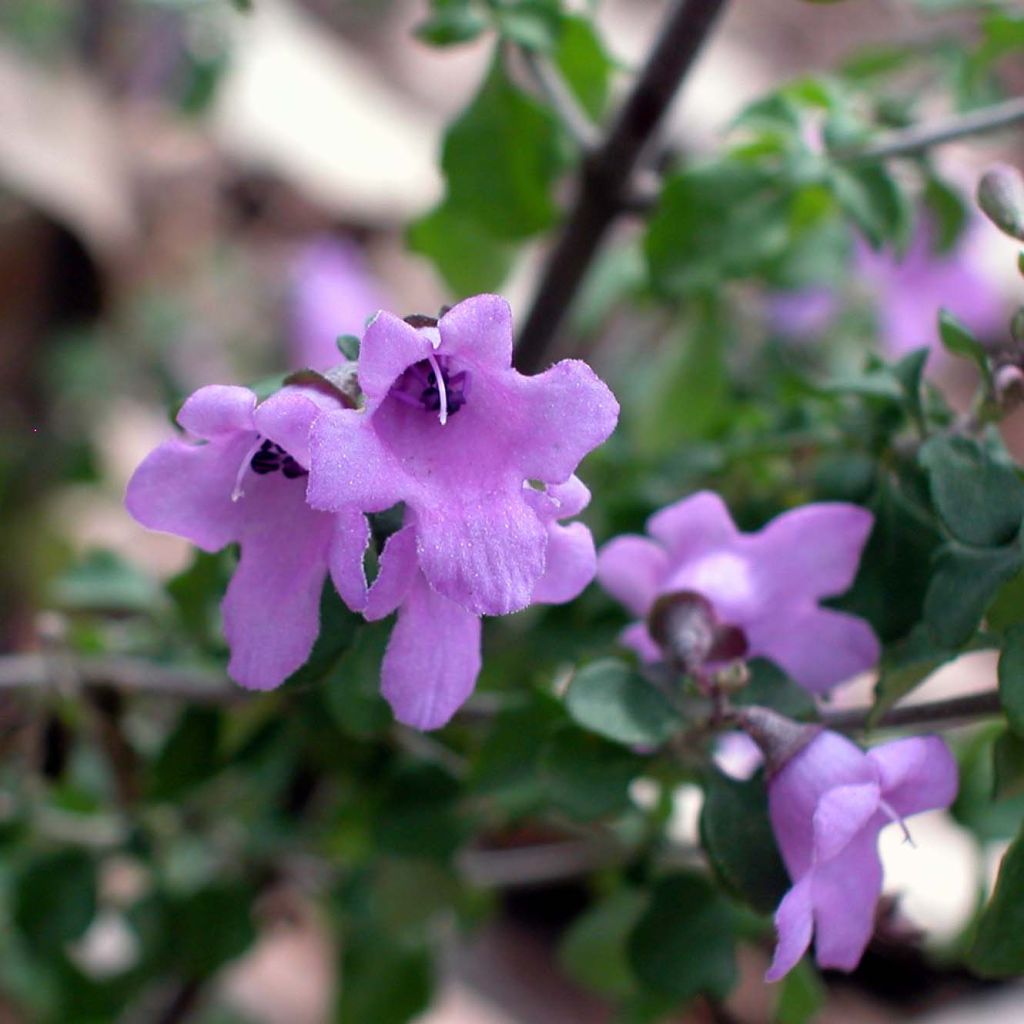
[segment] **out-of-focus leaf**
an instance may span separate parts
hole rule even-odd
[[[901,187],[882,165],[864,165],[837,166],[832,169],[831,182],[834,193],[840,205],[859,230],[875,248],[888,243],[901,252],[908,242],[912,228],[912,209]]]
[[[997,801],[1009,797],[1024,795],[1024,739],[1007,729],[997,737],[993,747],[993,799]]]
[[[1019,736],[1024,737],[1024,624],[1018,623],[1008,629],[1004,638],[998,665],[998,684],[1001,703],[1011,729]]]
[[[74,611],[155,612],[164,607],[164,599],[157,582],[112,551],[98,550],[92,552],[52,584],[52,599],[58,607]]]
[[[993,750],[995,742],[1005,729],[1002,725],[994,724],[980,730],[957,747],[957,754],[960,784],[958,793],[951,810],[955,820],[975,834],[981,842],[1005,840],[1013,837],[1024,818],[1024,795],[1008,795],[993,801],[995,787]]]
[[[565,697],[566,707],[571,717],[582,727],[620,743],[658,745],[680,728],[681,720],[666,698],[649,682],[623,662],[612,659],[605,659],[583,667],[574,676]]]
[[[584,109],[592,118],[597,119],[603,114],[607,102],[612,64],[591,21],[585,17],[566,15],[563,19],[553,57],[554,62]]]
[[[1024,558],[1016,545],[985,550],[972,549],[947,544],[936,559],[934,573],[925,598],[924,620],[936,644],[947,649],[960,646],[970,639],[987,609],[1002,585],[1018,573],[1024,565]]]
[[[180,970],[188,977],[201,978],[208,977],[226,963],[242,955],[250,948],[256,937],[252,913],[255,892],[250,886],[222,883],[170,901],[167,908],[166,933],[168,947]]]
[[[446,859],[465,840],[466,824],[460,815],[456,802],[461,788],[448,772],[436,765],[417,763],[401,766],[389,782],[387,796],[375,813],[374,833],[377,844],[382,851],[401,856]]]
[[[947,253],[953,249],[968,221],[970,210],[963,198],[953,187],[932,173],[927,180],[923,199],[936,233],[936,248],[939,253]]]
[[[380,931],[369,932],[361,930],[342,937],[343,953],[336,1024],[406,1024],[427,1009],[433,991],[434,975],[433,964],[428,949],[421,945],[406,945]]]
[[[956,541],[991,549],[1006,544],[1016,538],[1024,513],[1024,485],[1013,466],[995,461],[978,441],[968,437],[953,437],[937,434],[922,446],[920,460],[928,473],[934,506]]]
[[[755,658],[748,665],[750,677],[746,686],[735,695],[734,702],[739,706],[752,704],[768,707],[785,716],[801,720],[815,720],[818,716],[815,701],[808,691],[793,681],[780,669],[772,663],[762,658]]]
[[[704,801],[700,821],[701,842],[716,874],[726,887],[760,913],[767,914],[775,910],[790,885],[789,879],[777,849],[769,817],[765,782],[760,773],[745,782],[733,779],[712,768],[707,775]]]
[[[13,920],[22,934],[38,955],[54,958],[59,956],[65,944],[80,937],[92,921],[96,912],[96,869],[92,856],[80,850],[68,849],[36,857],[17,877],[14,888]]]
[[[1004,855],[993,894],[979,921],[974,943],[968,955],[968,961],[974,970],[986,977],[1000,977],[1018,974],[1024,971],[1024,836],[1019,835]]]
[[[497,7],[495,11],[496,24],[502,36],[512,42],[526,49],[548,53],[554,49],[559,35],[562,15],[558,5],[544,0],[519,0],[516,4]]]
[[[577,982],[603,995],[622,998],[635,990],[636,983],[629,965],[626,946],[628,937],[644,909],[646,902],[644,893],[634,888],[623,887],[590,907],[574,921],[566,933],[559,949],[559,959],[566,972]]]
[[[151,766],[149,792],[152,798],[158,800],[175,800],[192,788],[209,780],[221,766],[220,748],[223,713],[214,708],[187,707]]]
[[[453,294],[460,297],[479,293],[496,291],[508,275],[513,259],[513,249],[510,245],[496,240],[473,220],[460,214],[452,204],[444,203],[409,228],[408,236],[409,248],[431,259]]]
[[[819,976],[805,957],[785,977],[780,987],[779,997],[775,1012],[775,1024],[811,1024],[827,998],[827,989]]]
[[[628,951],[633,971],[641,981],[655,991],[683,1001],[705,994],[718,999],[726,998],[737,979],[734,943],[734,911],[706,878],[696,874],[678,873],[661,879],[652,890],[649,903],[630,936]]]
[[[415,35],[423,41],[435,46],[447,46],[469,42],[477,38],[491,26],[486,14],[468,2],[440,3],[435,3],[434,9],[428,17],[415,28]]]
[[[878,680],[875,687],[875,702],[871,713],[872,721],[877,722],[882,715],[929,677],[939,667],[956,656],[957,652],[937,645],[927,629],[918,627],[903,640],[888,647],[884,652]]]
[[[971,360],[987,380],[990,374],[987,352],[969,329],[950,312],[944,308],[939,310],[939,332],[942,343],[946,350],[953,354]]]
[[[540,768],[550,800],[572,817],[581,820],[590,820],[624,810],[629,804],[628,788],[632,780],[643,770],[643,759],[608,741],[575,728],[569,727],[554,733],[541,756]]]

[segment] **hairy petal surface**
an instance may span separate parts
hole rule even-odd
[[[382,692],[400,722],[421,730],[435,729],[445,724],[468,697],[474,688],[481,664],[480,644],[481,631],[480,618],[432,590],[422,575],[418,575],[404,599],[382,663]]]
[[[918,736],[892,741],[873,748],[866,755],[878,769],[882,790],[882,797],[898,816],[908,817],[925,811],[949,807],[956,797],[958,782],[956,761],[943,739],[937,736]]]

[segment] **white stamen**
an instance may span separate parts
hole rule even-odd
[[[912,847],[916,846],[906,824],[904,819],[896,813],[894,809],[884,800],[880,800],[879,805],[882,810],[890,819],[894,823],[899,825],[903,833],[905,843],[907,843]]]
[[[258,436],[254,445],[249,449],[242,462],[237,472],[233,488],[231,494],[231,502],[237,502],[244,496],[244,492],[242,484],[246,471],[249,467],[253,457],[260,449],[263,439]]]
[[[443,427],[446,423],[448,412],[448,407],[446,389],[443,375],[440,367],[433,353],[427,353],[427,359],[433,370],[438,390],[439,398],[439,421]]]

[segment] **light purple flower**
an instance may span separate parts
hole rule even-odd
[[[938,314],[941,307],[949,310],[981,339],[995,337],[1003,329],[1006,316],[1005,302],[993,277],[983,268],[983,222],[975,220],[950,252],[938,253],[934,247],[934,229],[926,216],[921,217],[907,251],[901,257],[890,247],[874,250],[859,236],[855,244],[851,280],[866,290],[877,312],[879,348],[888,356],[896,359],[920,347],[938,347]],[[767,315],[774,329],[796,339],[819,336],[833,323],[842,306],[840,292],[820,286],[791,292],[775,293],[768,298]]]
[[[322,371],[344,362],[336,343],[338,336],[345,334],[361,337],[368,319],[386,304],[380,287],[367,267],[361,251],[352,240],[323,235],[305,246],[299,254],[292,269],[289,294],[289,363],[295,369],[310,368]]]
[[[512,323],[508,304],[498,296],[480,295],[452,307],[436,325],[419,319],[416,326],[383,312],[367,328],[360,351],[359,380],[366,399],[364,410],[333,410],[316,420],[311,437],[311,468],[308,497],[314,507],[333,511],[352,506],[369,514],[404,501],[415,531],[416,560],[427,584],[440,596],[474,614],[505,614],[529,605],[546,571],[551,521],[524,487],[526,480],[552,486],[568,482],[581,458],[607,438],[617,422],[618,406],[610,391],[583,362],[568,359],[533,377],[522,376],[511,367]]]
[[[814,936],[817,962],[823,967],[851,971],[857,966],[873,931],[876,907],[882,884],[882,869],[876,846],[881,828],[927,810],[949,807],[957,792],[957,764],[943,741],[936,736],[912,737],[883,744],[865,753],[838,733],[822,731],[783,765],[769,781],[769,811],[775,835],[793,885],[781,902],[775,916],[779,942],[765,980],[777,981],[798,963]]]
[[[612,539],[598,554],[599,583],[636,615],[645,618],[658,595],[684,591],[695,592],[710,602],[720,624],[739,628],[746,637],[748,654],[770,659],[798,683],[813,692],[822,692],[877,663],[879,645],[868,623],[854,616],[818,606],[821,599],[843,593],[851,584],[874,520],[870,512],[857,506],[843,503],[814,503],[784,513],[752,535],[738,532],[721,497],[706,490],[667,507],[649,518],[647,528],[651,538],[628,535]],[[625,630],[621,640],[648,662],[660,660],[661,652],[641,620]]]
[[[304,501],[309,464],[308,433],[315,416],[337,404],[330,397],[312,389],[287,387],[259,405],[255,394],[245,387],[209,386],[198,390],[182,405],[177,421],[192,439],[173,438],[158,447],[142,463],[129,481],[125,502],[130,513],[145,526],[187,538],[204,551],[216,551],[235,541],[241,545],[241,557],[222,604],[225,634],[231,651],[228,673],[243,686],[257,690],[275,687],[306,661],[318,633],[321,591],[329,569],[340,595],[355,606],[361,604],[362,555],[369,535],[364,518],[348,510],[336,515],[311,509]]]

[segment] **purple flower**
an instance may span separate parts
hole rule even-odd
[[[748,655],[768,657],[806,689],[819,693],[876,664],[880,647],[869,625],[855,616],[818,606],[822,598],[840,594],[850,587],[874,519],[866,509],[843,503],[816,503],[783,513],[755,534],[738,532],[723,501],[713,492],[701,492],[659,511],[648,520],[647,529],[653,539],[629,535],[612,539],[598,554],[598,578],[603,586],[637,616],[646,617],[658,595],[693,591],[709,601],[720,624],[738,628],[746,637]],[[642,620],[627,628],[621,639],[649,663],[663,657]]]
[[[481,614],[505,614],[536,602],[557,603],[573,599],[595,575],[596,557],[590,532],[581,523],[561,523],[584,509],[590,493],[572,474],[581,458],[612,433],[619,409],[611,393],[583,362],[563,361],[537,377],[525,378],[511,368],[512,330],[510,310],[503,299],[485,294],[458,304],[437,322],[415,317],[410,323],[382,312],[367,329],[360,352],[359,381],[367,401],[362,411],[331,409],[312,426],[309,501],[317,508],[374,512],[405,502],[404,527],[386,541],[377,578],[365,593],[364,615],[373,621],[397,610],[399,616],[382,664],[382,690],[400,721],[423,730],[442,726],[471,693],[480,669]]]
[[[159,446],[143,461],[130,480],[125,498],[128,510],[143,526],[183,536],[205,551],[215,551],[235,541],[241,545],[240,561],[223,600],[224,631],[231,651],[228,673],[239,683],[255,690],[275,687],[306,661],[318,633],[321,591],[329,569],[340,595],[354,606],[361,604],[362,557],[368,536],[365,518],[349,510],[333,515],[310,508],[305,500],[309,461],[308,432],[315,417],[336,404],[330,397],[311,389],[287,387],[257,406],[256,394],[244,387],[212,386],[199,389],[182,405],[177,421],[194,440],[172,439]]]
[[[927,810],[949,807],[957,791],[956,763],[942,739],[932,736],[907,738],[879,745],[865,753],[844,737],[828,731],[820,733],[782,765],[769,782],[769,808],[773,829],[793,885],[781,902],[775,916],[779,942],[765,980],[777,981],[798,963],[814,936],[817,962],[823,967],[850,971],[856,967],[873,932],[876,906],[882,884],[882,869],[877,850],[877,835],[883,827]]]
[[[404,501],[408,526],[415,529],[416,560],[427,585],[439,596],[474,614],[505,614],[530,605],[545,573],[552,526],[550,516],[524,487],[526,480],[554,486],[569,480],[581,458],[607,438],[617,422],[618,406],[610,391],[583,362],[568,359],[533,377],[524,377],[511,368],[512,324],[508,304],[498,296],[480,295],[458,304],[435,323],[421,319],[409,323],[383,312],[368,326],[361,348],[359,380],[366,399],[364,410],[335,410],[323,413],[313,425],[308,499],[314,507],[334,511],[352,506],[363,512],[378,512]]]
[[[325,370],[344,362],[336,343],[338,335],[351,334],[361,338],[368,318],[385,305],[379,286],[367,268],[360,249],[351,240],[322,236],[307,245],[300,253],[292,270],[289,297],[289,363],[292,367]]]

